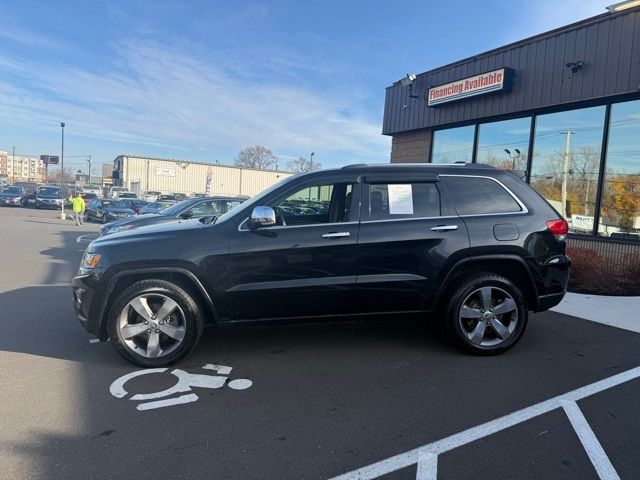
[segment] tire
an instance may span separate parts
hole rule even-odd
[[[105,214],[103,214],[101,218],[101,222],[104,224],[108,223],[107,215]]]
[[[528,314],[524,296],[518,287],[509,279],[495,274],[485,273],[463,279],[454,289],[444,310],[447,334],[455,344],[470,353],[480,355],[493,355],[505,352],[517,343],[526,329]]]
[[[116,351],[123,357],[133,363],[146,367],[160,367],[172,364],[186,356],[198,343],[202,334],[204,322],[201,308],[193,295],[178,285],[162,280],[144,280],[135,283],[118,295],[109,314],[107,326],[110,341]],[[146,299],[146,304],[152,313],[158,313],[166,302],[170,311],[170,321],[162,325],[162,319],[150,315],[139,302],[142,297]],[[147,321],[131,303],[131,302],[146,311]],[[176,333],[182,333],[180,340],[166,334],[167,330],[177,337]],[[174,302],[176,306],[172,306],[169,300]],[[148,332],[155,327],[155,332]],[[129,333],[131,337],[125,338]]]

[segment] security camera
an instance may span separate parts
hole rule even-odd
[[[578,61],[574,62],[567,62],[566,65],[567,68],[571,68],[573,74],[580,70],[584,68],[584,62],[582,61]]]

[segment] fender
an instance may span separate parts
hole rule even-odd
[[[203,284],[195,274],[186,268],[182,267],[170,266],[172,267],[147,267],[127,269],[116,272],[109,280],[100,301],[98,309],[99,326],[101,334],[99,339],[104,340],[101,336],[106,336],[105,319],[107,312],[107,306],[115,288],[116,283],[121,279],[128,276],[139,275],[176,273],[186,276],[192,282],[204,299],[215,320],[217,320],[218,315],[212,299]]]
[[[449,268],[447,268],[447,273],[441,283],[441,287],[437,295],[434,305],[439,305],[443,298],[448,287],[452,281],[452,277],[458,268],[468,263],[472,263],[478,261],[501,261],[506,260],[511,261],[515,261],[521,264],[527,273],[530,284],[534,291],[534,297],[536,305],[539,297],[537,287],[530,269],[525,260],[521,257],[517,255],[505,254],[486,254],[482,255],[476,255],[458,260]]]

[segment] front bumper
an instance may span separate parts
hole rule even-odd
[[[36,199],[35,206],[39,208],[44,208],[61,209],[62,207],[62,202],[51,201],[41,200]]]
[[[99,316],[96,302],[99,280],[99,276],[93,273],[86,275],[75,276],[72,281],[73,300],[75,312],[79,322],[87,332],[96,336],[101,340],[106,340],[106,332],[101,333]]]

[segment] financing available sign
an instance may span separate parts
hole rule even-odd
[[[495,70],[471,77],[466,78],[442,85],[436,86],[429,89],[426,94],[426,98],[429,106],[435,106],[450,102],[488,93],[493,92],[506,90],[510,88],[511,70],[506,68]]]

